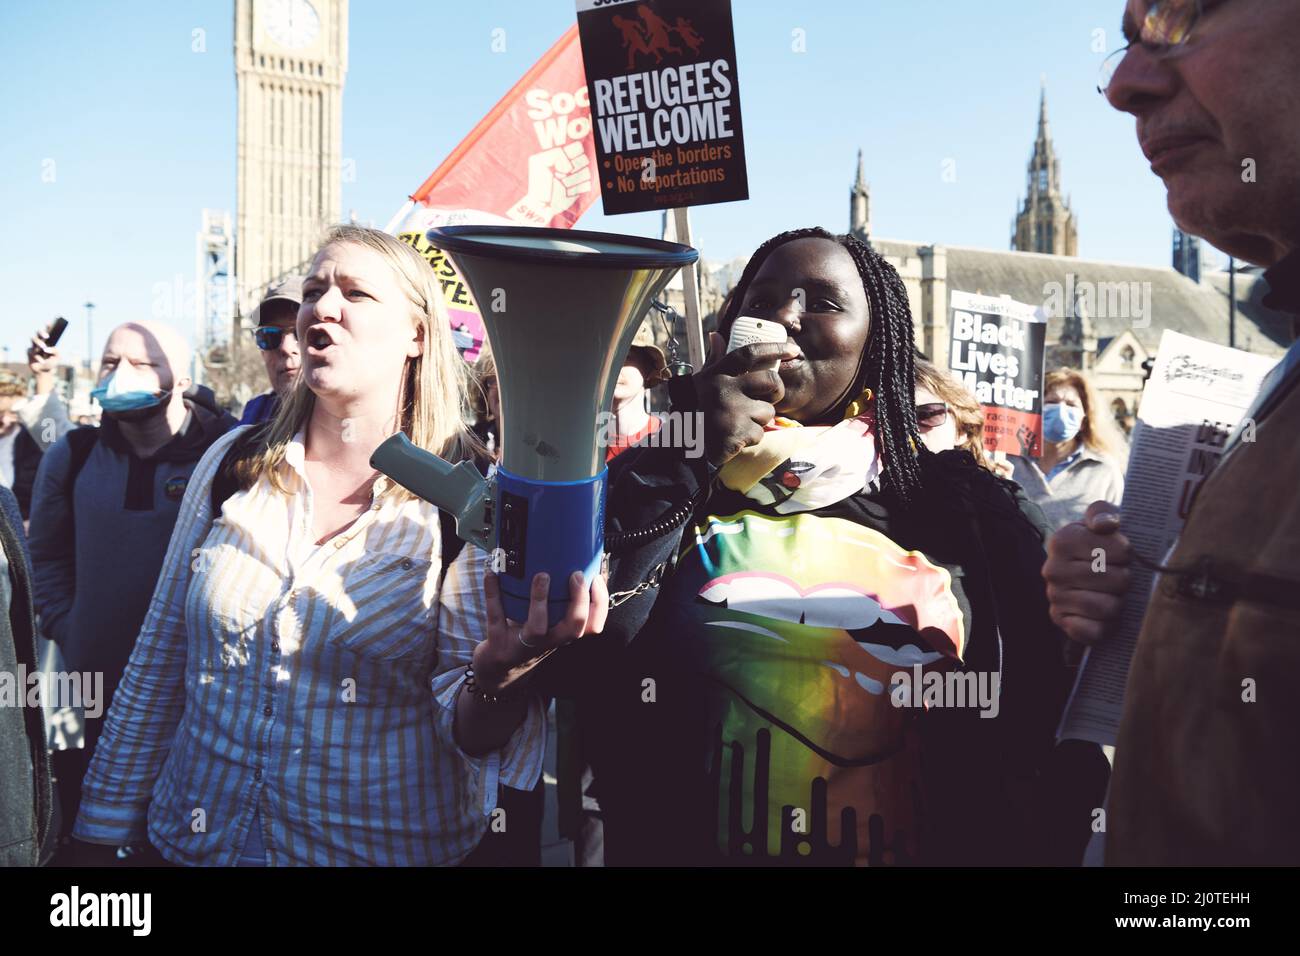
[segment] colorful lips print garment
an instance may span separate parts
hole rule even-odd
[[[724,856],[857,863],[903,863],[916,858],[919,806],[916,721],[921,711],[893,706],[890,695],[892,674],[949,667],[963,657],[966,630],[948,572],[917,552],[906,552],[882,533],[850,520],[807,513],[773,516],[747,510],[726,517],[713,516],[687,534],[678,566],[668,585],[665,628],[657,629],[671,656],[703,678],[713,725],[710,771],[717,784],[718,845]]]

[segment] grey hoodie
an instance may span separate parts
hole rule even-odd
[[[124,670],[147,611],[190,475],[210,444],[236,424],[232,416],[217,406],[210,390],[198,386],[185,394],[189,415],[181,432],[149,459],[137,458],[108,415],[69,495],[68,478],[76,432],[62,438],[44,455],[35,484],[29,534],[35,584],[35,602],[44,635],[59,644],[69,671],[103,672],[105,695],[110,697]]]

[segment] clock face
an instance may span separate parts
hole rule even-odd
[[[313,43],[318,35],[320,27],[320,20],[316,11],[307,0],[268,0],[266,11],[266,30],[270,37],[280,45],[290,49],[301,49]]]

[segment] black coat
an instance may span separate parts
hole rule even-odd
[[[855,496],[861,524],[877,527],[906,549],[923,551],[960,575],[971,622],[964,668],[1001,674],[1000,717],[982,721],[972,709],[930,712],[923,719],[923,776],[930,799],[923,863],[983,864],[1045,862],[1038,848],[1044,844],[1038,792],[1040,770],[1052,752],[1055,727],[1068,690],[1062,636],[1050,621],[1041,571],[1048,526],[1040,511],[1014,486],[979,468],[965,451],[922,456],[924,492],[906,507],[887,493]],[[606,861],[611,864],[703,864],[725,862],[716,849],[710,806],[716,806],[718,793],[703,771],[704,759],[690,741],[700,714],[693,709],[689,682],[679,679],[672,662],[656,654],[655,604],[659,590],[641,585],[671,571],[683,529],[619,549],[618,534],[650,525],[698,495],[711,478],[704,460],[687,458],[682,449],[638,447],[621,454],[611,465],[606,524],[611,546],[610,590],[617,601],[603,633],[563,650],[544,665],[543,682],[553,692],[576,699],[605,821]],[[646,679],[654,680],[656,703],[645,702]]]
[[[26,706],[29,684],[21,683],[15,689],[24,705],[0,707],[0,828],[0,867],[37,865],[46,863],[53,852],[52,819],[55,800],[43,708]],[[31,572],[22,528],[11,492],[0,487],[0,544],[8,565],[11,593],[8,605],[0,610],[0,671],[15,678],[22,668],[28,676],[37,673],[36,633],[32,597]]]
[[[13,449],[14,459],[14,480],[12,491],[18,503],[21,515],[24,520],[29,519],[33,489],[39,465],[43,456],[43,452],[40,446],[24,427],[20,425]]]

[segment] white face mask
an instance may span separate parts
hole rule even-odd
[[[91,397],[100,403],[105,412],[115,413],[133,411],[158,405],[168,393],[157,389],[151,380],[138,370],[128,361],[122,360],[110,375],[108,380],[91,392]]]

